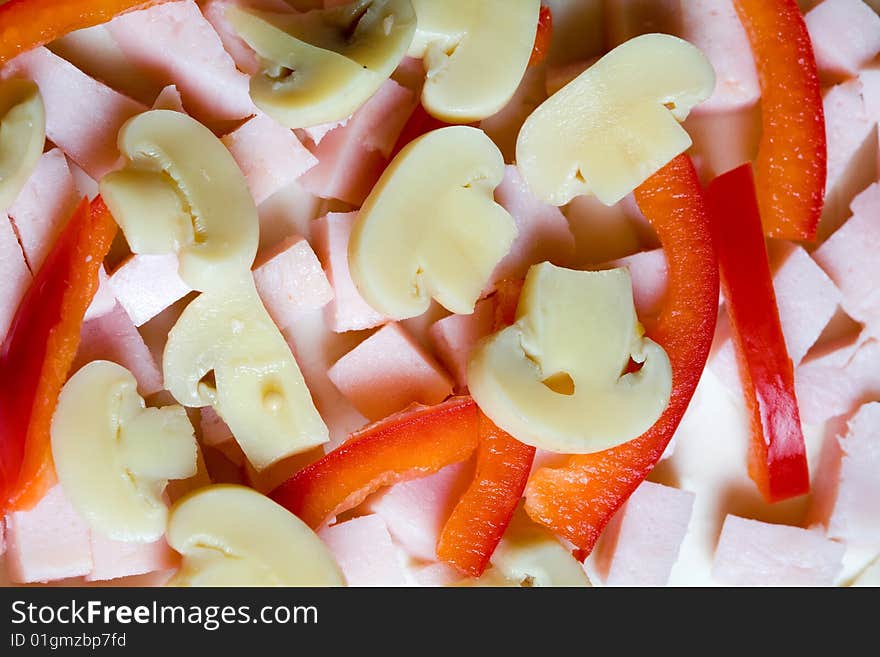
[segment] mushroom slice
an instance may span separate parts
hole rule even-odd
[[[373,308],[392,318],[405,319],[426,312],[432,297],[450,311],[462,314],[471,313],[494,268],[509,250],[517,234],[516,222],[494,199],[494,191],[504,176],[504,162],[498,147],[481,131],[472,127],[456,126],[434,131],[414,141],[401,151],[386,170],[360,210],[349,245],[349,258],[352,277],[362,295]]]
[[[125,167],[104,177],[100,184],[101,194],[122,229],[131,248],[135,253],[160,255],[176,251],[180,254],[180,277],[195,290],[222,290],[230,280],[237,279],[250,270],[258,246],[258,220],[256,207],[244,177],[228,150],[211,131],[185,114],[167,110],[153,110],[134,117],[125,124],[119,134],[119,148],[129,162]]]
[[[563,269],[546,262],[529,269],[514,324],[487,339],[476,348],[468,365],[468,386],[479,406],[496,424],[526,444],[560,453],[587,453],[604,450],[637,437],[653,425],[668,404],[672,383],[671,365],[663,348],[643,336],[635,314],[630,277],[625,268],[594,272]],[[631,360],[641,364],[641,370],[627,373]]]
[[[534,46],[540,9],[540,0],[413,0],[418,22],[417,33],[409,52],[411,56],[423,58],[427,74],[422,96],[423,106],[434,116],[450,123],[466,123],[483,119],[496,113],[511,100],[524,75]]]
[[[192,427],[184,409],[179,406],[148,408],[137,392],[137,383],[133,375],[123,367],[109,361],[93,361],[78,371],[63,387],[51,425],[51,447],[58,478],[70,502],[95,530],[113,539],[134,542],[152,542],[164,535],[167,512],[163,493],[168,480],[188,478],[196,474],[197,448]]]
[[[316,409],[298,366],[287,343],[261,303],[251,277],[247,276],[220,292],[205,292],[188,305],[169,334],[163,357],[163,368],[166,387],[180,404],[191,407],[212,406],[228,425],[251,464],[260,470],[287,456],[306,451],[327,441],[329,437],[327,428]]]
[[[343,586],[343,576],[328,549],[311,529],[294,515],[268,498],[249,488],[232,485],[215,485],[198,490],[182,499],[173,507],[168,521],[167,538],[169,545],[183,556],[182,567],[168,585],[184,586]]]
[[[255,104],[281,124],[291,128],[303,128],[346,119],[372,96],[397,67],[405,55],[415,33],[416,19],[410,0],[359,0],[339,7],[296,14],[281,14],[229,8],[225,14],[235,30],[262,58],[262,69],[251,78],[251,96]]]
[[[13,78],[0,82],[0,212],[6,210],[15,200],[23,186],[34,170],[43,151],[45,140],[45,110],[37,84],[27,80]]]
[[[691,138],[679,123],[685,120],[693,107],[709,97],[714,89],[715,74],[707,58],[690,43],[669,35],[649,34],[634,38],[617,47],[539,106],[525,122],[518,137],[516,148],[517,164],[532,192],[546,202],[562,206],[578,195],[591,193],[608,206],[614,205],[675,157],[691,147]]]

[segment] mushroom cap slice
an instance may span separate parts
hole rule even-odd
[[[36,84],[28,80],[14,78],[0,81],[0,212],[6,210],[15,200],[24,184],[33,172],[43,152],[45,141],[45,110],[39,90]]]

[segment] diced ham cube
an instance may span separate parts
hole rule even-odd
[[[463,576],[454,569],[443,563],[432,563],[411,569],[411,575],[416,585],[423,587],[444,587],[451,586],[463,580]]]
[[[95,360],[109,360],[127,368],[135,377],[138,383],[138,391],[144,397],[163,390],[162,375],[157,364],[140,334],[123,308],[118,304],[112,312],[84,323],[80,335],[81,340],[75,361],[70,371],[71,375],[88,363]]]
[[[466,463],[457,463],[449,466],[431,475],[394,485],[367,500],[365,508],[383,519],[396,542],[412,557],[429,561],[437,560],[436,546],[441,530],[460,497],[470,482],[471,467]]]
[[[633,292],[633,300],[639,319],[643,322],[655,320],[661,311],[667,288],[667,274],[668,270],[666,258],[663,249],[656,249],[638,253],[618,259],[607,264],[606,268],[624,267],[630,272]]]
[[[344,126],[348,123],[349,119],[348,119],[321,124],[315,126],[307,127],[302,129],[314,145],[318,145],[326,135],[337,128]]]
[[[867,5],[861,0],[825,0],[806,14],[805,21],[808,28],[820,74],[833,78],[854,77],[860,69],[880,52],[880,17]]]
[[[91,572],[86,575],[86,581],[101,581],[161,571],[166,571],[176,567],[179,562],[179,557],[168,545],[164,538],[150,543],[143,543],[119,541],[108,538],[93,530],[90,533],[90,546],[93,564]]]
[[[11,221],[4,213],[0,212],[0,277],[3,287],[0,296],[0,344],[4,340],[20,303],[32,281],[32,276],[23,255],[22,250]]]
[[[178,271],[179,262],[176,254],[158,255],[148,255],[134,254],[110,275],[109,284],[119,302],[128,314],[135,326],[141,326],[193,290],[180,277]]]
[[[256,203],[259,204],[318,164],[317,159],[301,144],[292,131],[282,126],[263,113],[259,113],[236,130],[222,139],[241,169]]]
[[[36,168],[7,212],[15,225],[30,269],[34,272],[38,271],[80,200],[64,154],[57,148],[44,153],[41,157]]]
[[[117,301],[114,293],[109,284],[109,278],[103,265],[98,272],[99,285],[94,297],[84,316],[83,321],[89,321],[107,314],[113,311]]]
[[[846,435],[831,434],[827,436],[817,477],[821,483],[814,486],[813,507],[810,514],[811,521],[820,522],[827,527],[827,537],[842,540],[848,544],[880,546],[880,476],[880,403],[874,402],[862,406],[849,422]]]
[[[680,547],[687,531],[694,503],[694,494],[674,488],[650,482],[644,482],[638,487],[624,506],[616,513],[603,534],[597,555],[597,564],[607,586],[666,586],[673,566],[677,560]]]
[[[452,393],[452,381],[432,357],[396,323],[389,323],[337,361],[329,370],[328,376],[334,384],[364,416],[372,420],[377,420],[402,410],[414,402],[429,405],[440,403]]]
[[[144,106],[122,95],[92,78],[45,48],[41,47],[19,55],[2,69],[2,77],[24,77],[32,80],[38,85],[46,110],[46,136],[86,171],[93,179],[98,180],[115,167],[118,160],[117,136],[121,127],[129,118],[146,110]]]
[[[728,515],[724,523],[714,558],[712,576],[721,585],[732,586],[832,586],[841,569],[845,546],[827,539],[821,533],[796,527],[772,524]]]
[[[283,0],[207,0],[201,3],[203,16],[210,22],[220,38],[224,48],[232,58],[238,69],[249,75],[255,74],[259,69],[259,60],[257,55],[244,40],[240,38],[230,23],[226,18],[225,13],[229,6],[280,13],[291,12],[291,6]]]
[[[107,24],[108,29],[122,51],[134,66],[164,85],[175,84],[189,113],[202,122],[239,120],[257,112],[250,98],[248,77],[236,68],[219,37],[193,0],[183,1],[163,3],[146,9],[125,13]]]
[[[91,201],[99,194],[99,184],[77,164],[73,160],[68,157],[67,163],[79,198],[86,197]]]
[[[360,517],[322,529],[318,535],[325,542],[343,573],[348,586],[357,587],[378,587],[407,586],[407,580],[399,552],[392,542],[385,524],[379,516],[369,515]]]
[[[182,113],[186,113],[183,104],[182,98],[179,91],[175,85],[168,85],[162,89],[156,98],[151,109],[161,109],[175,111]]]
[[[86,522],[69,503],[60,485],[56,485],[29,511],[13,512],[6,516],[7,548],[6,560],[8,573],[11,580],[18,583],[43,582],[86,575],[92,571],[93,565],[90,543],[90,530]]]
[[[371,308],[361,296],[351,278],[348,262],[348,244],[357,213],[331,213],[313,222],[313,242],[335,294],[334,300],[327,306],[327,319],[332,329],[337,332],[341,332],[371,328],[385,323],[388,319]]]
[[[469,315],[451,315],[437,321],[430,327],[429,332],[434,350],[441,362],[453,376],[458,390],[467,389],[467,367],[470,354],[479,341],[491,333],[495,323],[495,303],[490,299],[484,299],[477,302],[474,312]]]
[[[360,205],[365,199],[383,171],[396,142],[417,101],[413,92],[391,80],[387,80],[373,96],[350,117],[346,124],[328,132],[312,150],[318,161],[318,165],[308,171],[300,180],[305,189],[322,198],[335,198],[354,205]]]
[[[853,216],[836,231],[813,255],[816,261],[840,289],[843,296],[842,306],[850,316],[858,321],[870,324],[880,322],[880,246],[880,184],[874,183],[852,201]]]
[[[262,263],[254,269],[253,274],[258,292],[269,314],[281,330],[289,328],[294,320],[305,312],[325,307],[334,298],[334,293],[317,257],[308,242],[300,236],[292,236],[280,244],[267,255]]]

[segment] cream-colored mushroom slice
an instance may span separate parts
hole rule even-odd
[[[169,334],[163,357],[164,384],[178,402],[189,407],[212,406],[228,425],[251,464],[260,470],[285,457],[308,450],[327,441],[329,437],[327,428],[317,411],[299,368],[285,340],[261,303],[251,276],[246,277],[222,291],[203,293],[188,305]]]
[[[279,14],[229,7],[226,17],[239,34],[262,58],[262,69],[251,78],[250,91],[254,104],[288,128],[302,128],[346,119],[375,93],[397,67],[405,55],[415,33],[416,19],[410,0],[360,0],[339,7],[296,14]]]
[[[0,212],[6,210],[15,200],[19,192],[35,168],[43,151],[45,140],[45,111],[41,96],[36,84],[28,80],[13,78],[0,82]]]
[[[192,427],[184,409],[179,406],[148,408],[137,392],[137,384],[133,375],[123,367],[109,361],[93,361],[78,371],[63,387],[51,424],[51,445],[56,472],[68,499],[94,529],[113,539],[135,542],[152,542],[164,534],[167,514],[163,493],[169,479],[185,479],[196,474],[197,448]]]
[[[517,234],[515,221],[494,199],[494,191],[504,176],[504,162],[498,147],[481,131],[472,127],[455,126],[434,131],[414,141],[401,151],[386,170],[363,205],[353,229],[349,247],[349,259],[352,277],[360,292],[370,305],[387,316],[400,319],[421,315],[429,306],[432,297],[450,311],[462,314],[471,313],[495,266],[508,252]]]
[[[177,502],[172,509],[168,520],[167,537],[169,545],[183,556],[182,567],[168,585],[181,586],[344,586],[340,570],[325,545],[309,527],[294,515],[268,498],[249,488],[231,485],[215,485],[198,490]]]
[[[119,148],[128,161],[125,167],[104,177],[99,185],[101,193],[134,253],[161,255],[175,251],[179,253],[181,278],[195,290],[223,290],[229,280],[238,279],[251,268],[258,246],[258,220],[256,207],[244,177],[228,150],[211,131],[187,115],[170,110],[153,110],[134,117],[125,124],[119,134]]]
[[[634,38],[617,47],[539,106],[525,122],[519,134],[516,149],[517,164],[532,192],[546,202],[562,206],[578,195],[591,193],[608,206],[615,204],[692,144],[691,138],[679,123],[685,120],[693,107],[711,95],[715,81],[714,71],[707,58],[690,43],[669,35],[649,34]]]
[[[566,453],[587,453],[604,450],[637,437],[653,425],[667,405],[671,392],[672,374],[669,360],[663,348],[643,336],[635,314],[629,273],[625,268],[594,272],[564,269],[545,262],[529,269],[517,311],[517,322],[477,346],[468,365],[468,388],[480,407],[495,423],[525,443],[551,451]],[[642,366],[637,372],[625,373],[631,359]]]
[[[434,116],[450,123],[466,123],[483,119],[496,113],[510,101],[525,74],[534,46],[540,9],[540,0],[435,0],[412,0],[417,15],[418,27],[409,54],[423,59],[427,74],[421,103]]]

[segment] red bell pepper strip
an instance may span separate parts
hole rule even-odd
[[[735,7],[749,37],[757,68],[761,88],[762,132],[755,169],[759,205],[766,235],[770,237],[795,240],[810,240],[815,237],[823,207],[827,169],[827,151],[823,104],[813,48],[804,20],[796,0],[734,0]]]
[[[0,353],[0,445],[0,512],[32,508],[56,481],[50,446],[50,425],[59,393],[66,380],[78,348],[83,317],[98,287],[98,272],[116,234],[117,226],[100,197],[90,204],[84,199],[68,222],[20,305]]]
[[[534,473],[526,488],[526,509],[530,517],[573,543],[583,558],[590,552],[604,527],[658,462],[686,411],[705,366],[713,337],[718,310],[719,276],[709,217],[700,183],[692,163],[685,154],[671,162],[636,190],[636,199],[640,208],[656,230],[664,249],[668,266],[668,286],[664,308],[650,337],[664,347],[672,365],[673,385],[669,404],[657,422],[639,438],[598,453],[573,456],[560,468],[541,468]]]
[[[356,434],[339,447],[297,473],[273,491],[270,496],[313,528],[319,528],[333,517],[356,506],[379,488],[434,473],[446,466],[469,458],[478,445],[478,409],[471,397],[457,397],[435,406],[423,408],[389,417]]]
[[[807,493],[810,489],[805,447],[794,386],[793,364],[788,354],[780,322],[750,164],[746,164],[715,179],[708,187],[708,199],[714,227],[724,296],[740,367],[744,395],[751,416],[752,440],[749,452],[749,473],[768,502],[776,502]]]
[[[547,56],[551,47],[553,21],[551,8],[545,5],[541,5],[540,11],[538,25],[533,49],[528,66],[534,66],[543,62]]]
[[[0,66],[19,54],[55,40],[73,31],[101,24],[126,11],[148,7],[169,0],[10,0],[0,6]]]

